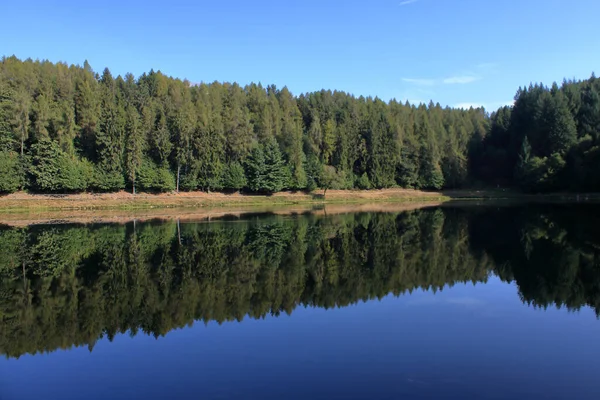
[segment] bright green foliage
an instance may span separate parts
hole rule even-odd
[[[9,118],[9,122],[20,143],[20,154],[24,156],[25,146],[25,142],[29,139],[30,119],[31,99],[24,89],[18,89],[12,93],[13,95],[6,105],[6,109],[5,118]]]
[[[565,99],[561,92],[558,92],[553,99],[549,97],[544,106],[544,124],[547,131],[547,140],[549,144],[549,154],[556,153],[563,155],[576,143],[577,135],[576,125],[573,116],[570,112]]]
[[[38,95],[33,104],[33,119],[32,117],[33,135],[36,140],[41,140],[48,137],[49,133],[48,128],[50,120],[50,106],[46,95],[42,93],[43,94]]]
[[[263,187],[261,189],[268,192],[276,192],[281,190],[289,185],[290,171],[285,164],[278,143],[274,140],[269,140],[264,147],[264,156],[265,162]]]
[[[322,162],[326,164],[330,163],[334,151],[336,132],[336,126],[335,122],[330,118],[325,124],[323,131],[323,138],[321,148],[321,156]]]
[[[314,114],[316,115],[311,115],[311,122],[308,131],[308,138],[307,136],[308,147],[310,154],[319,157],[321,154],[321,150],[323,135],[320,120],[318,114]]]
[[[274,193],[281,190],[289,184],[290,173],[289,169],[285,166],[278,144],[273,138],[267,142],[265,146],[258,146],[252,151],[246,162],[246,172],[248,180],[248,188],[253,191],[258,192]]]
[[[367,173],[365,172],[357,179],[356,183],[356,187],[359,189],[364,190],[371,189],[371,184],[368,177]]]
[[[266,164],[264,152],[261,146],[257,146],[252,151],[245,163],[245,169],[248,182],[248,188],[252,191],[259,192],[266,186]]]
[[[240,190],[246,187],[247,183],[245,172],[243,166],[238,162],[232,162],[227,165],[224,172],[223,177],[223,187],[238,190]]]
[[[336,170],[336,168],[330,165],[323,166],[323,169],[320,181],[321,185],[324,189],[324,197],[326,194],[327,190],[331,188],[336,189],[340,189],[344,188],[346,179],[344,172]]]
[[[131,105],[127,110],[127,121],[126,123],[127,139],[126,167],[128,179],[132,186],[132,191],[134,195],[136,192],[136,186],[137,176],[142,165],[145,141],[143,136],[142,129],[138,112]]]
[[[48,192],[71,192],[84,191],[92,185],[92,181],[96,184],[95,180],[98,176],[94,176],[92,163],[82,161],[63,152],[57,143],[47,138],[43,138],[31,147],[32,157],[31,164],[29,172],[32,177],[33,187],[39,191]]]
[[[392,187],[395,183],[395,176],[397,169],[397,160],[398,156],[397,141],[395,137],[395,133],[390,125],[390,121],[385,117],[385,105],[380,101],[376,101],[372,107],[370,119],[367,132],[367,142],[369,149],[370,181],[374,187],[379,188]]]
[[[11,125],[11,121],[10,116],[13,111],[11,106],[13,105],[10,92],[5,83],[0,80],[0,151],[7,151],[16,150],[17,141],[13,131],[13,127]]]
[[[101,87],[101,112],[95,138],[96,154],[97,161],[95,175],[95,187],[100,190],[105,191],[112,191],[125,188],[124,169],[125,142],[126,120],[125,111],[122,104],[118,103],[116,84],[109,70],[105,69],[100,81]]]
[[[18,153],[11,151],[0,151],[0,193],[11,193],[20,189],[24,182],[24,173]]]
[[[520,175],[520,180],[521,186],[524,190],[533,192],[548,191],[557,189],[559,185],[560,174],[564,170],[566,163],[558,153],[554,153],[549,157],[545,158],[534,157],[529,159],[523,166]]]
[[[157,165],[148,158],[144,158],[141,164],[138,174],[137,181],[140,189],[152,192],[167,192],[175,190],[176,183],[175,182],[175,178],[169,169]]]
[[[122,173],[113,169],[109,170],[105,170],[102,165],[95,165],[94,169],[93,188],[103,192],[107,192],[120,190],[125,187],[125,180]]]
[[[321,165],[316,155],[312,155],[307,158],[304,164],[304,168],[306,175],[307,182],[306,185],[306,189],[310,191],[315,190],[319,185],[321,179],[322,171]]]
[[[423,147],[421,152],[419,174],[419,184],[421,188],[428,189],[441,189],[444,185],[444,177],[439,164],[434,160],[433,151],[429,148]]]
[[[228,159],[236,161],[244,159],[250,151],[253,141],[253,128],[250,122],[250,115],[245,103],[245,94],[242,88],[236,84],[227,87],[227,92],[224,103],[223,121],[227,155]]]

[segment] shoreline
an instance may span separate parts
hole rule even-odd
[[[328,190],[325,197],[321,189],[310,193],[300,192],[280,192],[270,195],[261,195],[213,192],[187,192],[154,194],[144,193],[133,195],[127,192],[108,193],[54,194],[33,194],[21,192],[0,196],[0,217],[6,214],[59,211],[127,211],[161,209],[192,209],[212,207],[230,207],[293,206],[297,205],[312,206],[338,204],[402,203],[411,202],[435,202],[440,203],[452,201],[493,200],[548,201],[578,201],[583,202],[600,201],[600,194],[555,193],[538,195],[526,194],[512,191],[494,190],[470,190],[426,191],[407,189],[381,189],[379,190]]]
[[[426,202],[400,202],[357,203],[317,205],[246,206],[232,207],[208,207],[200,209],[186,208],[168,209],[162,208],[135,210],[83,210],[77,213],[69,211],[44,211],[40,212],[0,214],[0,225],[15,227],[24,227],[32,225],[65,224],[124,224],[132,222],[165,221],[177,221],[183,223],[197,223],[221,220],[243,220],[258,214],[269,214],[275,216],[290,216],[308,214],[319,216],[328,216],[359,212],[385,212],[396,213],[443,205],[444,202],[428,201]]]
[[[446,201],[451,199],[440,192],[428,192],[406,189],[361,190],[328,190],[325,197],[322,190],[309,193],[301,192],[280,192],[269,195],[256,195],[252,194],[213,192],[209,193],[197,191],[193,192],[167,193],[154,194],[150,193],[141,193],[134,195],[128,192],[104,193],[55,194],[32,194],[24,192],[18,192],[0,197],[0,214],[36,211],[64,211],[101,210],[144,210],[158,208],[194,208],[217,207],[298,205],[313,205],[339,203],[405,202],[410,201]]]

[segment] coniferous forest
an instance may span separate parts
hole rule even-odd
[[[527,192],[600,191],[600,81],[593,76],[586,81],[568,81],[548,87],[538,84],[518,89],[513,107],[504,107],[490,114],[482,108],[468,110],[444,108],[434,103],[413,105],[327,90],[295,96],[286,88],[253,84],[243,87],[235,83],[194,84],[151,71],[136,78],[130,74],[114,77],[108,69],[96,74],[87,61],[81,66],[4,57],[0,63],[0,192],[8,193],[23,189],[35,192],[129,191],[220,190],[272,193],[283,190],[310,190],[318,188],[359,189],[399,187],[425,189],[476,187],[515,187]]]

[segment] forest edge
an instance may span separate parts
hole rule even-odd
[[[0,196],[0,219],[2,213],[63,210],[117,210],[165,208],[190,208],[224,206],[266,206],[304,204],[310,205],[344,203],[355,204],[397,202],[441,202],[461,200],[515,200],[570,201],[600,201],[600,193],[562,193],[526,194],[517,191],[500,189],[490,190],[458,190],[424,191],[409,189],[393,188],[376,190],[328,190],[325,196],[323,190],[308,192],[279,192],[271,195],[213,192],[199,192],[161,193],[157,194],[141,193],[134,195],[125,191],[114,193],[50,194],[32,194],[21,192]]]

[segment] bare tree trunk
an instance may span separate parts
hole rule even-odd
[[[180,173],[181,167],[180,163],[178,163],[177,172],[177,173],[176,192],[179,193],[180,179]]]

